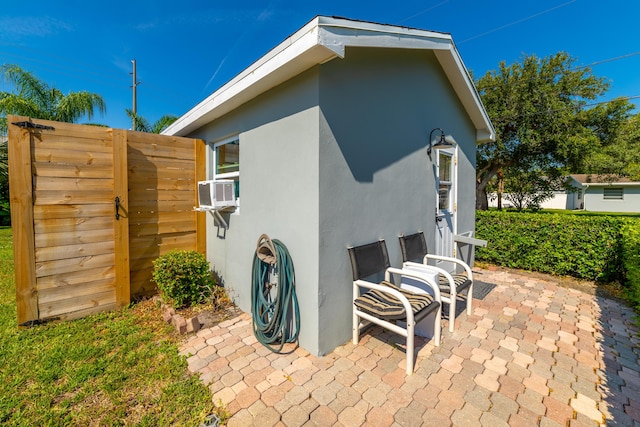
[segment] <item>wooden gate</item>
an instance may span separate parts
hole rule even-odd
[[[205,146],[202,140],[166,136],[84,125],[79,125],[9,116],[9,178],[14,251],[18,324],[52,318],[70,319],[126,306],[132,297],[153,293],[152,260],[174,248],[205,251],[204,215],[193,210],[197,199],[197,182],[205,177]]]

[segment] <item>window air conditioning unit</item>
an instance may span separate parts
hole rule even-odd
[[[235,180],[207,180],[207,181],[198,181],[198,200],[200,209],[209,209],[214,210],[237,206],[235,194]]]

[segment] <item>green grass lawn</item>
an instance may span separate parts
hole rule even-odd
[[[0,228],[0,426],[52,426],[133,425],[154,426],[177,425],[196,426],[203,422],[206,415],[216,411],[208,389],[187,371],[185,358],[178,355],[179,338],[170,327],[162,322],[160,310],[150,300],[121,311],[101,314],[69,322],[55,322],[18,330],[16,323],[16,313],[12,240],[11,228]]]

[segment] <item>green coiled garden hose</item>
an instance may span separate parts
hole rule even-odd
[[[257,340],[272,351],[277,353],[281,353],[285,343],[293,343],[297,341],[299,333],[299,310],[295,287],[295,274],[293,264],[287,248],[277,239],[272,240],[264,233],[259,239],[253,262],[252,273],[252,321],[254,333]],[[273,279],[277,276],[277,281]]]

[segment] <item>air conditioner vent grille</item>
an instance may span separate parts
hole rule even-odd
[[[198,182],[198,199],[200,209],[212,209],[214,210],[237,206],[235,194],[235,181],[231,180],[209,180]]]

